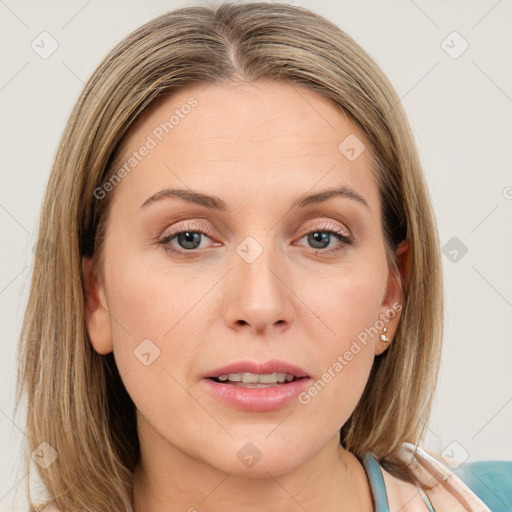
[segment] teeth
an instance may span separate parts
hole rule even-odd
[[[254,383],[258,383],[260,375],[256,374],[246,373],[242,374],[241,375],[241,379],[243,383],[249,383],[253,384]],[[264,383],[269,383],[268,379],[266,382],[261,382]],[[261,377],[266,377],[263,375],[261,375]]]
[[[290,382],[294,380],[296,376],[286,373],[275,372],[271,374],[234,373],[226,374],[218,376],[217,379],[221,381],[240,382],[250,384],[272,384]]]

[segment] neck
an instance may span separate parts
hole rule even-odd
[[[291,512],[303,512],[307,510],[321,510],[325,512],[373,511],[371,492],[364,468],[355,456],[340,446],[338,436],[330,440],[318,453],[286,473],[275,477],[270,470],[263,476],[254,477],[225,472],[180,450],[161,438],[146,439],[140,436],[141,458],[134,472],[133,489],[134,512],[216,512],[221,511],[258,512],[264,509]]]

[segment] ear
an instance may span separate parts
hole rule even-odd
[[[113,349],[111,328],[110,317],[103,288],[97,275],[93,268],[92,258],[88,257],[82,257],[82,270],[84,278],[86,320],[89,337],[95,351],[104,355],[110,353]]]
[[[403,307],[403,287],[407,280],[409,264],[409,252],[410,248],[408,240],[404,240],[398,245],[395,253],[397,258],[397,268],[391,268],[389,272],[385,296],[381,306],[380,315],[380,319],[388,329],[385,335],[389,341],[382,341],[379,335],[385,333],[380,331],[375,344],[375,355],[379,355],[387,349],[392,341],[398,325]]]

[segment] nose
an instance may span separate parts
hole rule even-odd
[[[237,254],[234,257],[234,270],[227,275],[228,281],[226,288],[225,317],[228,326],[236,330],[247,329],[253,334],[271,335],[286,330],[292,323],[294,310],[290,296],[294,296],[287,281],[281,264],[275,255],[271,255],[269,250],[265,249],[255,260],[249,263]]]

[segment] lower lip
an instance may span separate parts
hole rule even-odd
[[[210,379],[203,379],[202,381],[213,394],[222,401],[229,405],[245,411],[254,411],[263,412],[276,410],[281,408],[293,401],[302,392],[308,387],[311,380],[310,378],[302,378],[292,382],[261,388],[246,388],[230,384],[219,383]]]

